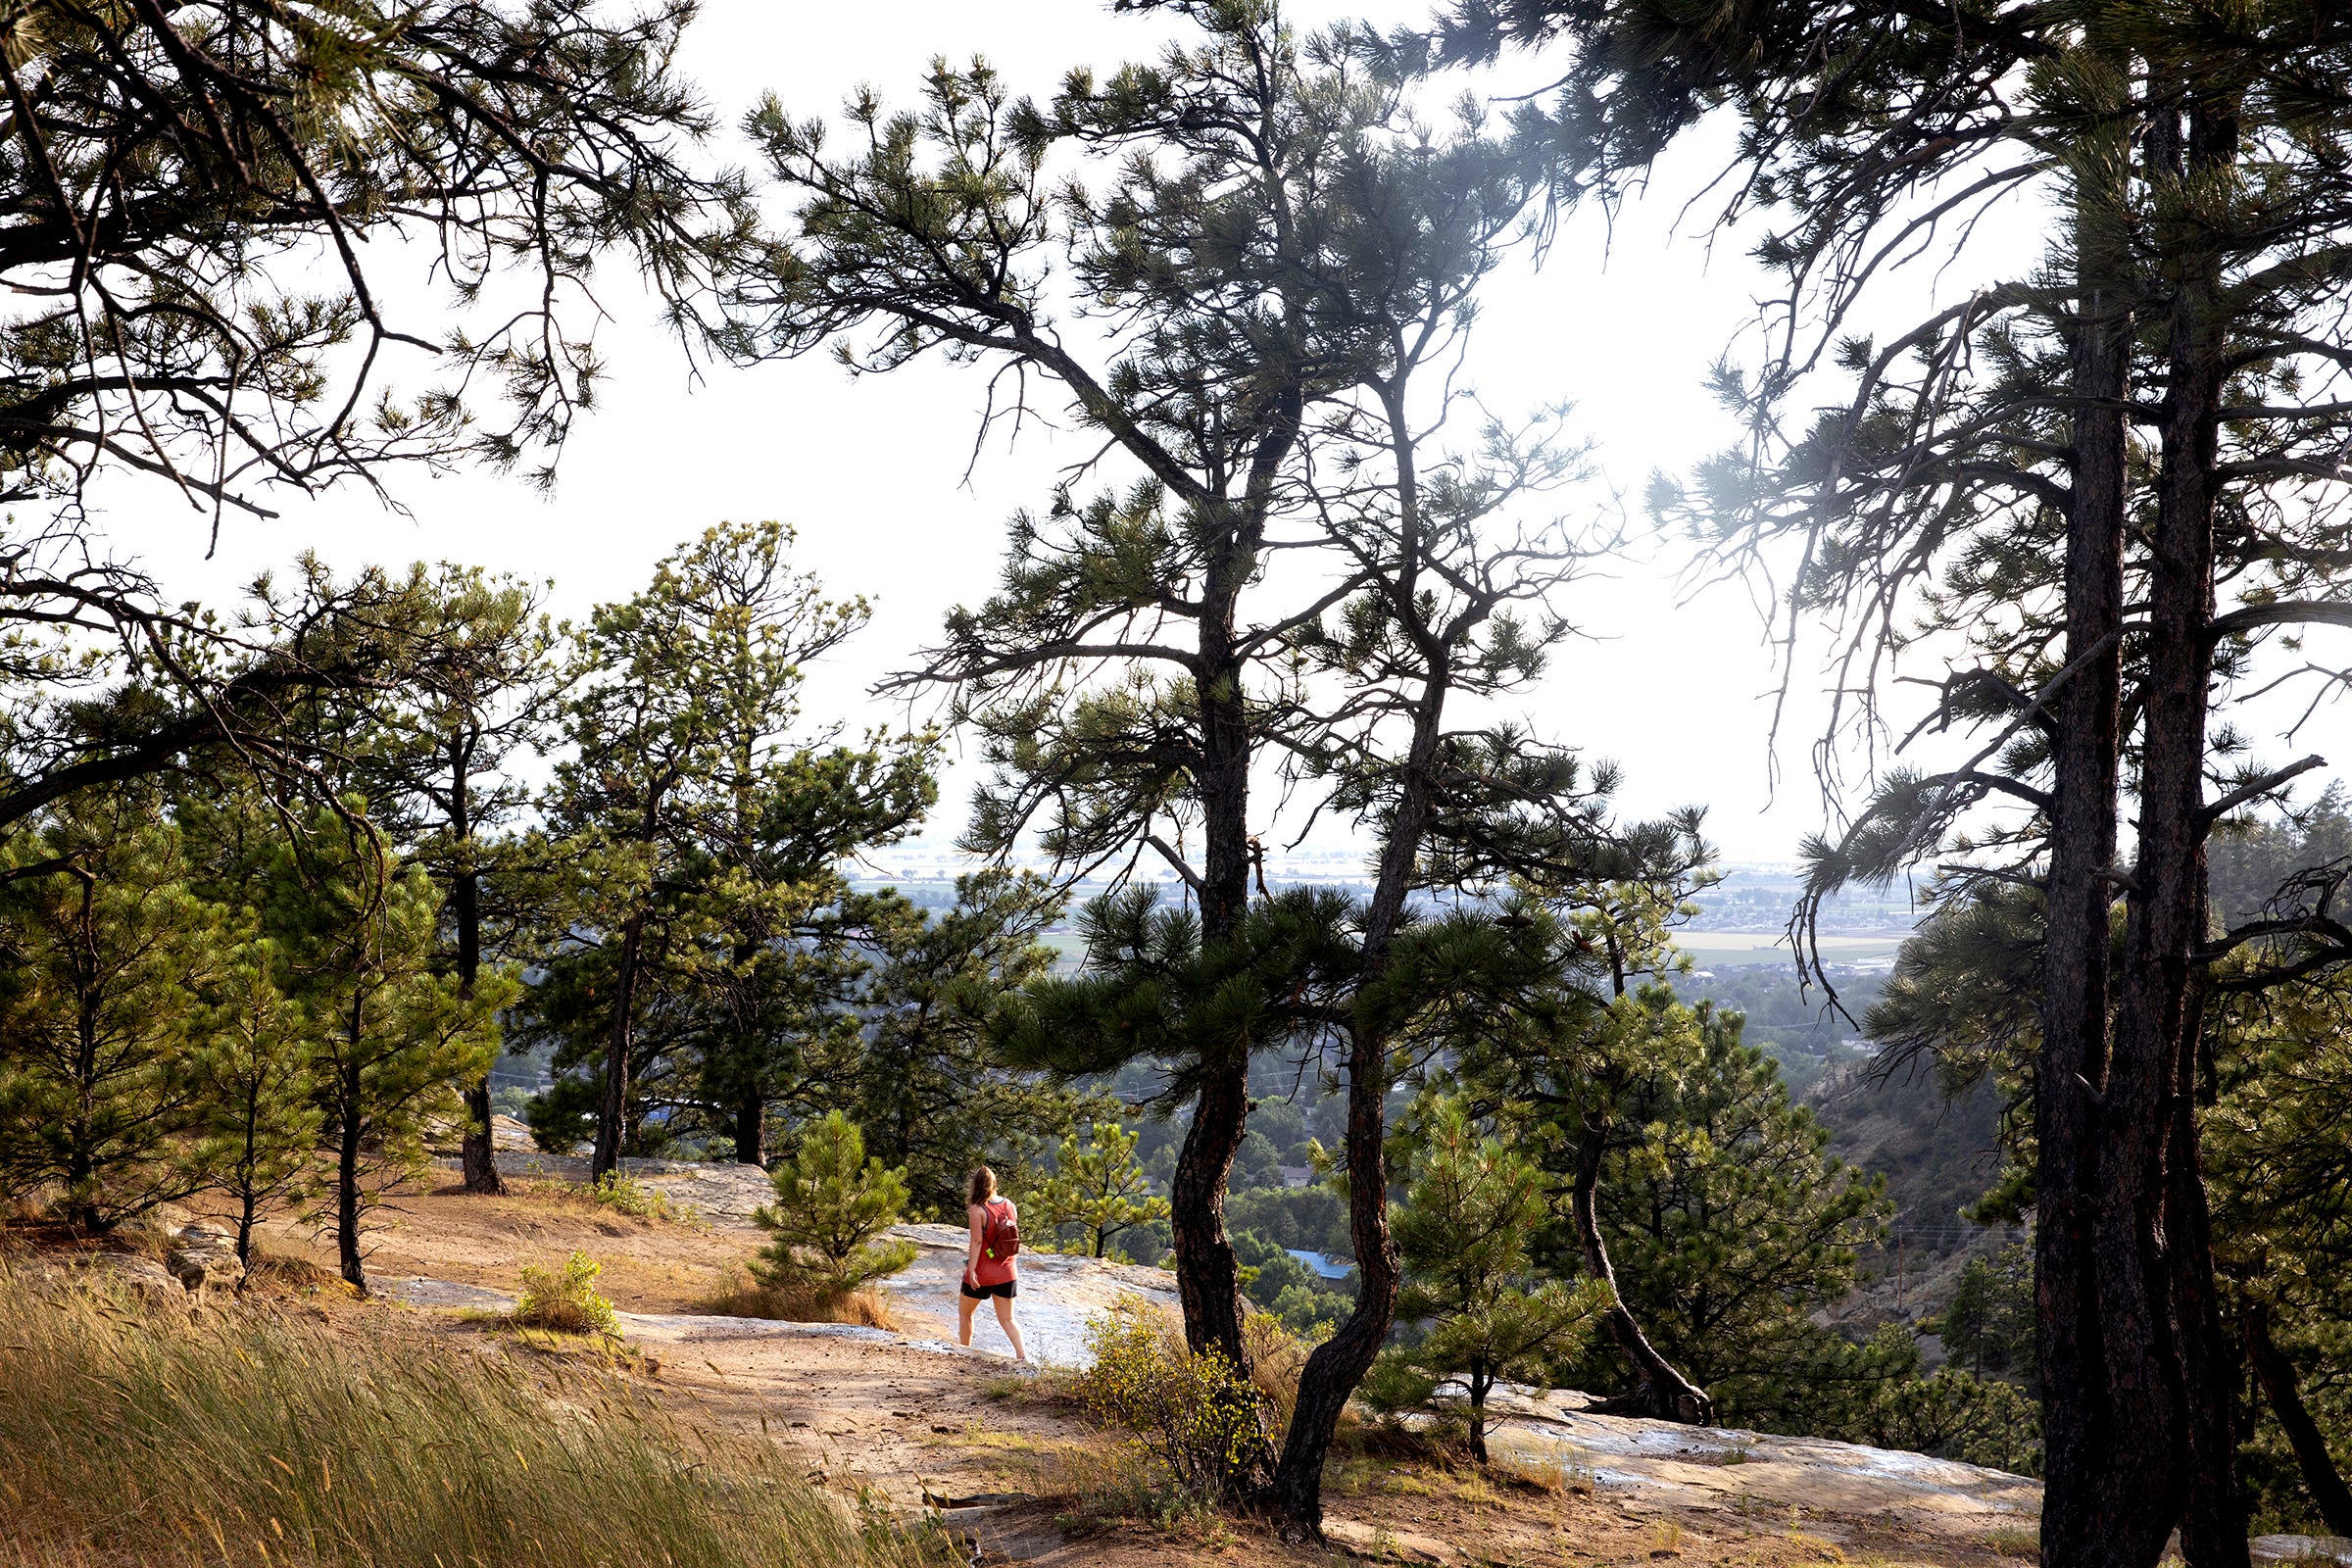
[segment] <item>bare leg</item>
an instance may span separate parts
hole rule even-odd
[[[1026,1355],[1020,1332],[1014,1318],[1014,1301],[1010,1298],[999,1296],[994,1298],[997,1317],[1003,1330],[1014,1348],[1016,1360],[1026,1362]]]
[[[974,1319],[979,1300],[959,1293],[958,1298],[959,1314],[958,1343],[967,1347],[971,1344]]]

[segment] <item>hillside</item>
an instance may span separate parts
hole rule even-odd
[[[893,1329],[730,1318],[700,1309],[759,1241],[747,1215],[767,1190],[756,1169],[672,1163],[638,1173],[678,1217],[655,1221],[610,1212],[553,1182],[517,1181],[514,1196],[485,1200],[451,1190],[406,1196],[370,1261],[378,1298],[353,1301],[331,1283],[310,1287],[307,1299],[363,1357],[378,1335],[421,1333],[459,1348],[522,1355],[496,1336],[492,1317],[512,1305],[518,1268],[579,1250],[599,1258],[628,1354],[614,1365],[690,1420],[786,1445],[827,1485],[916,1516],[935,1509],[996,1558],[1174,1563],[1218,1547],[1221,1562],[1293,1559],[1248,1525],[1164,1529],[1124,1519],[1104,1481],[1119,1471],[1118,1448],[1059,1394],[1056,1374],[1016,1379],[985,1315],[973,1350],[952,1343],[959,1233],[940,1226],[904,1226],[919,1256],[888,1285]],[[1622,1561],[1671,1555],[1683,1562],[1779,1564],[1835,1559],[1929,1564],[1991,1563],[2030,1547],[2035,1485],[1994,1472],[1841,1445],[1580,1415],[1581,1395],[1505,1396],[1496,1468],[1481,1475],[1422,1440],[1397,1448],[1358,1426],[1331,1477],[1331,1539],[1358,1554],[1423,1561]],[[1086,1323],[1123,1298],[1169,1303],[1168,1276],[1154,1269],[1034,1253],[1025,1259],[1020,1314],[1040,1358],[1067,1365],[1083,1358]],[[265,1243],[279,1257],[302,1257],[311,1245],[293,1225],[278,1225]]]

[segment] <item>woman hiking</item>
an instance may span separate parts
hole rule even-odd
[[[1017,1208],[1010,1200],[998,1195],[996,1174],[985,1164],[972,1171],[968,1191],[969,1247],[959,1294],[959,1344],[970,1346],[974,1317],[979,1301],[994,1297],[997,1318],[1012,1347],[1017,1363],[1027,1363],[1021,1333],[1014,1319],[1013,1299],[1017,1293],[1017,1268],[1014,1257],[1018,1250]]]

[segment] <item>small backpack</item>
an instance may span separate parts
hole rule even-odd
[[[986,1217],[983,1232],[984,1255],[993,1260],[1002,1261],[1016,1255],[1020,1246],[1018,1226],[1009,1203],[1002,1199],[993,1199],[985,1205]]]

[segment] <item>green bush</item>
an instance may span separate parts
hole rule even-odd
[[[526,1264],[521,1271],[521,1292],[512,1319],[518,1326],[577,1334],[617,1335],[613,1305],[595,1290],[602,1264],[576,1250],[559,1271]]]
[[[1142,1447],[1180,1491],[1200,1499],[1240,1497],[1268,1472],[1273,1458],[1262,1397],[1248,1374],[1216,1348],[1195,1353],[1163,1323],[1137,1302],[1092,1323],[1087,1336],[1094,1364],[1074,1381],[1080,1399],[1097,1418],[1135,1433]]]
[[[550,1185],[565,1196],[581,1199],[629,1216],[651,1220],[692,1224],[701,1223],[701,1215],[692,1205],[672,1200],[665,1193],[613,1170],[588,1184],[555,1183]]]

